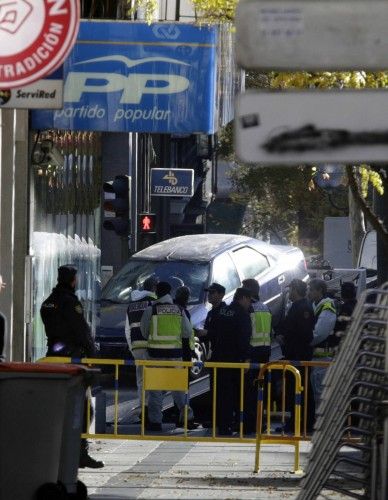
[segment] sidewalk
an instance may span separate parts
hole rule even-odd
[[[257,474],[253,473],[255,450],[253,445],[240,444],[145,441],[106,440],[91,442],[90,453],[94,457],[105,461],[105,468],[97,470],[86,469],[80,470],[79,478],[87,485],[90,499],[103,500],[152,499],[296,499],[299,489],[300,478],[290,473],[293,466],[293,447],[285,445],[266,445],[262,447],[261,460],[261,471]],[[306,443],[301,443],[301,463],[304,468],[310,444]],[[319,498],[344,499],[343,495],[330,491]]]

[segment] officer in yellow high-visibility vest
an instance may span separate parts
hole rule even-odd
[[[331,361],[334,354],[334,349],[329,347],[328,343],[328,339],[334,330],[337,316],[334,300],[327,296],[327,285],[325,281],[321,279],[316,278],[309,281],[308,294],[309,298],[312,302],[315,319],[315,324],[313,332],[313,339],[310,345],[314,348],[313,357],[313,361]],[[313,389],[316,409],[318,408],[323,389],[323,382],[327,369],[326,367],[313,367],[311,374],[311,381]]]
[[[270,310],[264,303],[260,301],[259,293],[260,289],[259,283],[254,279],[245,279],[242,283],[243,287],[251,291],[252,299],[250,313],[252,330],[250,341],[250,361],[254,363],[266,363],[269,361],[271,352],[271,340],[272,318]],[[245,404],[244,427],[247,434],[255,432],[256,428],[257,392],[258,389],[256,383],[258,368],[256,369],[250,369],[247,373],[245,379]]]
[[[171,290],[170,284],[166,282],[159,282],[156,287],[156,294],[157,298],[156,302],[145,310],[141,319],[140,327],[143,337],[148,340],[148,354],[150,359],[167,360],[182,360],[182,348],[189,349],[189,345],[192,334],[192,327],[188,318],[184,311],[178,304],[174,304],[170,294]],[[150,391],[148,402],[148,420],[146,429],[153,431],[162,431],[162,413],[163,391]],[[174,401],[180,412],[180,422],[183,423],[183,414],[185,403],[185,393],[176,391],[171,394],[173,394]],[[192,410],[189,406],[188,415],[188,429],[196,428],[196,424],[194,424]]]
[[[251,349],[251,361],[261,363],[265,363],[269,361],[271,350],[271,341],[272,315],[267,305],[260,301],[259,295],[260,287],[258,282],[254,279],[247,279],[242,282],[243,287],[250,290],[252,295],[252,301],[250,314],[252,326],[252,332],[250,341]]]

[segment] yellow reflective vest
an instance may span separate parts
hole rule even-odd
[[[252,326],[252,332],[250,341],[250,345],[253,347],[271,346],[271,328],[272,316],[267,306],[258,300],[257,302],[252,303],[253,310],[250,314]]]
[[[150,328],[150,333],[148,339],[148,348],[155,349],[182,349],[182,310],[178,305],[166,303],[164,304],[156,304],[152,306],[152,314]]]

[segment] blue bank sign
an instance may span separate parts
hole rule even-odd
[[[175,169],[153,168],[151,171],[151,196],[193,196],[194,169]]]
[[[134,22],[82,21],[77,41],[65,65],[64,108],[58,111],[33,112],[33,127],[37,129],[50,128],[77,130],[165,133],[213,133],[215,129],[217,63],[216,58],[217,31],[215,27],[199,27],[189,24],[176,24],[160,23],[152,25]]]

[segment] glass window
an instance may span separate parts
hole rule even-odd
[[[366,234],[364,239],[360,254],[360,258],[359,267],[370,269],[377,270],[377,250],[376,235],[376,231],[371,231]]]
[[[269,267],[268,259],[263,255],[255,250],[249,247],[243,247],[233,252],[233,256],[237,266],[239,270],[242,274],[244,278],[254,278],[260,274]]]
[[[209,265],[207,262],[203,263],[196,263],[176,261],[157,261],[134,259],[126,264],[107,284],[102,293],[102,300],[110,301],[116,303],[128,303],[130,300],[130,295],[133,290],[141,288],[145,280],[152,275],[158,276],[159,281],[168,281],[172,287],[171,295],[174,297],[177,288],[184,285],[190,288],[190,297],[189,304],[195,304],[203,301],[203,290],[208,283],[209,275]]]
[[[225,287],[227,293],[231,292],[240,286],[240,280],[235,266],[229,254],[226,253],[219,256],[214,260],[213,267],[213,282],[219,283]]]

